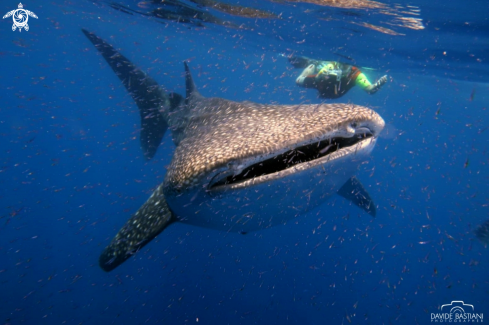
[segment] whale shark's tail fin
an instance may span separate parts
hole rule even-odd
[[[138,107],[140,112],[141,122],[140,145],[147,160],[151,159],[155,154],[160,143],[168,127],[167,122],[161,112],[176,107],[180,104],[181,97],[177,94],[169,95],[159,86],[155,80],[151,78],[145,73],[135,66],[125,57],[109,44],[94,34],[82,29],[86,37],[91,41],[107,62],[121,81],[134,100]]]

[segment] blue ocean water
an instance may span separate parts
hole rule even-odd
[[[50,1],[31,0],[23,5],[39,17],[29,19],[29,31],[12,31],[12,17],[0,22],[0,323],[11,324],[427,324],[442,305],[461,300],[489,318],[489,250],[474,236],[474,227],[488,219],[488,172],[487,131],[489,98],[488,1],[410,1],[406,2],[336,1],[283,2],[230,0],[225,3],[256,8],[276,14],[273,18],[248,18],[224,12],[213,2],[185,4],[214,16],[221,24],[193,19],[189,24],[146,15],[156,7],[149,2]],[[98,267],[98,254],[163,179],[174,149],[170,134],[166,134],[155,158],[146,163],[139,146],[139,110],[117,77],[81,31],[83,27],[108,41],[168,90],[184,94],[183,60],[189,61],[201,94],[241,101],[287,104],[320,103],[315,90],[296,87],[294,80],[301,71],[293,69],[281,53],[350,62],[362,68],[373,81],[387,73],[390,81],[377,93],[371,96],[355,88],[335,102],[349,102],[374,108],[385,120],[387,125],[372,154],[372,159],[357,174],[377,203],[377,218],[372,218],[339,196],[288,224],[244,235],[221,232],[174,223],[122,266],[107,274]],[[4,14],[18,7],[15,1],[2,1],[0,6]]]

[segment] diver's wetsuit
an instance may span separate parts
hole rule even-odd
[[[300,86],[308,88],[316,88],[319,92],[320,97],[333,99],[341,97],[353,87],[357,85],[370,94],[376,93],[387,80],[387,76],[383,76],[376,83],[372,85],[367,78],[357,67],[339,62],[333,61],[328,61],[316,60],[301,56],[289,56],[289,62],[296,68],[305,68],[301,75],[296,79],[296,83]]]

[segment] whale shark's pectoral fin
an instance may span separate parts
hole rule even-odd
[[[162,192],[162,185],[160,185],[153,194],[127,222],[119,231],[108,246],[104,250],[100,256],[99,260],[99,264],[102,269],[107,272],[111,271],[128,259],[148,243],[173,221],[172,213],[169,208]]]
[[[157,83],[157,82],[131,63],[127,58],[118,52],[115,48],[94,34],[82,29],[86,37],[91,41],[107,62],[121,81],[134,100],[138,107],[140,112],[141,122],[140,145],[147,160],[151,159],[155,154],[168,127],[164,117],[161,112],[179,105],[181,99],[179,95],[169,96]]]
[[[353,176],[339,189],[337,193],[341,196],[350,201],[366,212],[374,217],[376,216],[376,208],[374,203],[372,199],[367,191],[357,178]]]

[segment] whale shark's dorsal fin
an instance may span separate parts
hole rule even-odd
[[[369,214],[374,217],[376,216],[376,208],[374,203],[371,197],[367,191],[358,179],[354,175],[339,189],[337,193],[341,196],[350,201]]]
[[[186,78],[186,104],[188,104],[188,102],[191,96],[196,97],[202,97],[202,96],[197,89],[197,88],[193,80],[190,70],[186,61],[184,61],[185,70]]]

